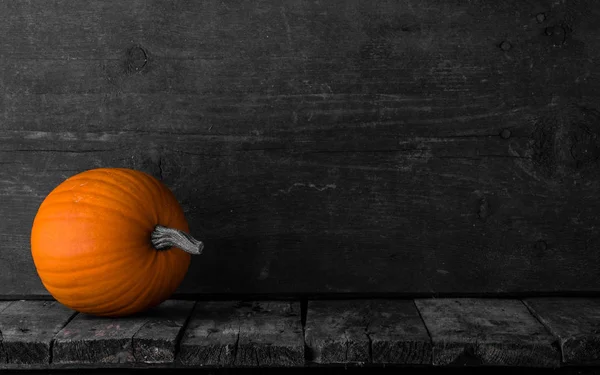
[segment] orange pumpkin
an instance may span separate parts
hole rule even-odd
[[[187,272],[192,254],[201,254],[204,245],[187,234],[189,230],[183,211],[172,192],[161,182],[148,174],[135,170],[120,168],[101,168],[85,171],[69,178],[56,187],[45,199],[40,206],[33,223],[31,235],[31,246],[32,256],[38,273],[44,286],[56,300],[68,307],[80,312],[100,316],[125,316],[146,310],[163,302],[176,290]]]

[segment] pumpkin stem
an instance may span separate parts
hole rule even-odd
[[[187,233],[177,229],[165,227],[160,225],[157,225],[151,235],[151,241],[156,250],[166,250],[172,247],[176,247],[191,254],[197,255],[202,253],[204,245],[202,241],[197,240]]]

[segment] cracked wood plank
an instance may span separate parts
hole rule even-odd
[[[1,328],[0,330],[0,363],[5,362],[6,362],[6,356],[3,347],[3,336]],[[14,302],[12,301],[0,301],[0,313]]]
[[[589,1],[500,1],[482,5],[471,2],[427,0],[409,2],[385,1],[257,1],[253,7],[232,7],[218,0],[173,3],[169,1],[85,3],[68,0],[59,2],[0,2],[1,25],[0,101],[3,109],[0,139],[0,234],[5,240],[0,248],[0,296],[47,295],[30,259],[27,229],[45,195],[66,177],[91,167],[114,166],[141,169],[163,179],[184,206],[192,232],[206,234],[204,262],[194,262],[179,292],[192,294],[299,293],[488,293],[585,290],[600,289],[600,253],[588,250],[600,246],[600,238],[594,229],[598,208],[600,132],[598,126],[600,35],[596,30],[598,3]]]
[[[563,362],[570,365],[592,365],[600,363],[600,299],[580,298],[541,297],[539,298],[530,298],[523,301],[530,308],[532,312],[552,333],[559,341]]]
[[[65,327],[56,335],[53,347],[53,363],[62,364],[104,364],[127,363],[158,363],[173,362],[177,339],[184,324],[191,312],[194,302],[186,301],[169,300],[156,307],[138,315],[116,319],[96,317],[84,314],[79,314]]]
[[[0,303],[0,369],[3,364],[14,365],[40,365],[49,364],[51,355],[50,351],[53,338],[76,313],[55,301],[21,301],[9,303]]]
[[[194,312],[182,337],[178,359],[183,365],[220,366],[230,366],[234,365],[239,336],[239,324],[235,310],[236,302],[230,301],[212,301],[208,302],[197,302]]]
[[[432,343],[426,328],[412,300],[389,301],[381,300],[371,300],[369,310],[369,322],[367,332],[370,338],[372,358],[372,363],[391,364],[422,365],[431,364],[432,359]]]
[[[166,301],[157,309],[151,310],[146,313],[146,323],[133,335],[133,355],[136,362],[153,363],[171,363],[175,361],[175,354],[177,350],[178,341],[183,330],[185,324],[192,312],[195,302],[191,301],[172,301]]]
[[[310,361],[321,364],[330,363],[370,363],[370,348],[369,338],[366,331],[368,320],[368,302],[364,301],[309,301],[305,329],[305,341],[309,352],[308,356]]]
[[[2,347],[3,335],[2,337],[2,332],[0,329],[0,363],[2,362],[6,362],[1,358],[4,358],[4,351]],[[14,301],[0,301],[0,312],[1,312],[9,306]]]
[[[184,334],[180,346],[179,359],[184,366],[207,366],[224,367],[231,366],[254,367],[267,367],[272,366],[281,367],[300,366],[304,364],[304,347],[300,317],[300,305],[296,302],[271,302],[267,301],[253,302],[220,301],[216,302],[199,302]]]
[[[1,312],[13,303],[15,301],[0,301],[0,312]]]
[[[304,342],[301,321],[300,302],[285,302],[259,301],[245,304],[238,307],[240,323],[239,341],[237,346],[236,361],[236,366],[257,367],[298,367],[304,365]]]
[[[393,301],[377,300],[356,300],[354,301],[309,301],[305,331],[305,339],[310,361],[321,364],[352,363],[358,364],[369,363],[398,364],[431,364],[431,342],[424,325],[412,300]]]
[[[535,367],[558,367],[560,363],[560,354],[554,338],[538,320],[533,316],[520,300],[457,298],[459,299],[416,299],[415,303],[431,336],[433,344],[433,364],[438,366],[451,365],[514,366]]]

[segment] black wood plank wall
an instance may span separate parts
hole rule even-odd
[[[0,1],[0,232],[0,296],[45,295],[30,256],[29,237],[32,220],[44,196],[65,178],[84,170],[99,167],[128,167],[147,171],[168,184],[183,205],[192,231],[206,242],[205,254],[195,259],[179,294],[418,293],[496,294],[556,292],[591,292],[600,290],[599,178],[600,138],[600,3],[593,1],[464,1],[452,0],[366,1],[261,0],[257,1],[6,1]]]

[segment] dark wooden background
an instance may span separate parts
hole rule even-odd
[[[192,232],[206,242],[205,254],[196,258],[178,293],[198,295],[213,294],[442,294],[588,293],[600,291],[600,137],[600,3],[595,1],[324,0],[194,1],[1,1],[0,11],[0,297],[47,295],[33,268],[29,242],[31,224],[40,203],[53,187],[75,173],[97,167],[129,167],[149,172],[169,185],[184,207]]]

